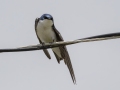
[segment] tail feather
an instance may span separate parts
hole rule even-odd
[[[70,58],[67,50],[66,47],[60,47],[61,53],[62,56],[63,54],[64,61],[66,64],[68,68],[71,75],[71,77],[73,81],[73,83],[76,83],[76,80],[74,72]]]

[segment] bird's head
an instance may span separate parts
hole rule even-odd
[[[53,21],[53,17],[49,14],[43,14],[39,19],[40,23],[41,23],[45,26],[53,26],[54,22]]]

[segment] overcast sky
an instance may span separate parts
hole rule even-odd
[[[12,53],[0,53],[0,90],[120,90],[120,39],[115,39],[113,40],[109,40],[93,42],[81,43],[73,45],[67,46],[71,59],[75,74],[76,75],[77,85],[74,85],[71,78],[68,70],[66,66],[62,60],[59,65],[56,59],[51,50],[49,50],[52,58],[50,61],[44,54],[43,51],[16,52]],[[35,44],[39,43],[35,33],[34,26],[34,22],[35,18],[39,17],[45,13],[51,14],[54,18],[55,26],[61,33],[66,42],[68,40],[73,40],[82,38],[96,35],[116,32],[120,32],[120,0],[58,0],[1,0],[0,3],[0,48],[13,48]]]

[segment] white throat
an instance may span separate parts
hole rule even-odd
[[[40,20],[40,22],[43,26],[44,27],[51,27],[53,25],[53,21],[52,20],[48,20],[47,19],[43,20]]]

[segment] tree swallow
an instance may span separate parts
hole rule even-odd
[[[50,43],[55,42],[64,41],[61,35],[57,29],[55,27],[53,17],[49,14],[43,14],[40,18],[36,18],[35,23],[35,29],[37,37],[40,43],[44,45],[44,43]],[[60,63],[61,60],[65,60],[64,61],[68,68],[71,75],[71,77],[73,81],[73,83],[76,83],[76,80],[74,72],[70,58],[66,47],[65,46],[62,46],[58,47],[52,48],[52,50],[56,58],[58,63]],[[46,50],[48,49],[43,49],[44,52],[46,56],[50,59],[51,59],[51,57],[48,51]]]

